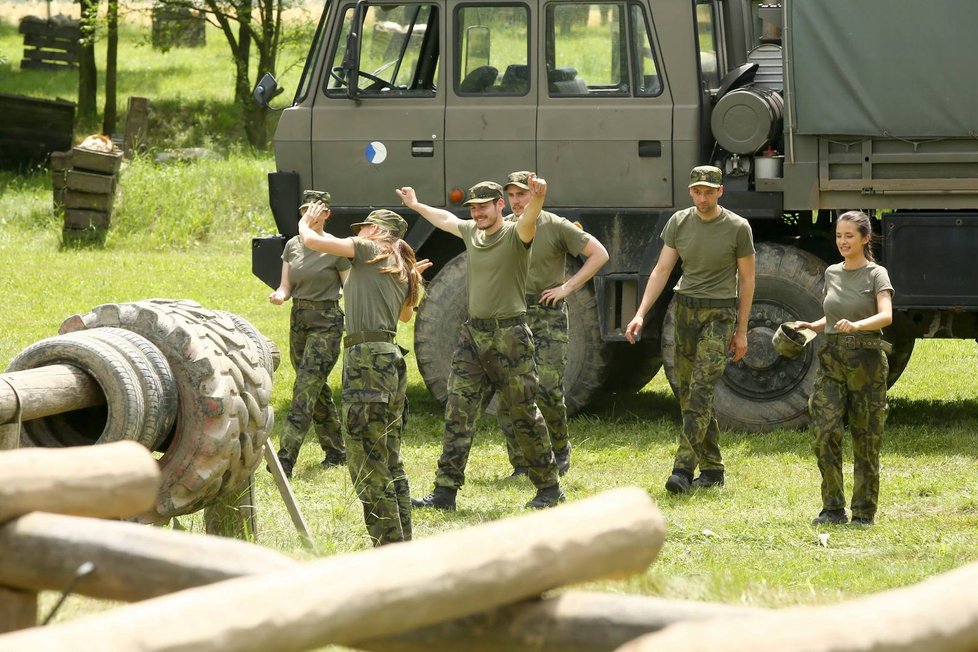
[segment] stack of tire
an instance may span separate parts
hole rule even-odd
[[[139,302],[100,305],[87,314],[70,317],[61,326],[59,335],[34,343],[13,359],[6,371],[19,371],[57,364],[69,364],[82,369],[96,381],[105,395],[105,405],[23,422],[22,440],[25,445],[56,447],[97,444],[131,439],[160,454],[161,486],[154,509],[139,518],[146,522],[157,522],[198,510],[247,486],[250,477],[261,461],[262,450],[273,425],[273,409],[269,406],[275,347],[243,318],[226,312],[209,310],[192,301],[153,299]]]

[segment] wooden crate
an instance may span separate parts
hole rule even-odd
[[[72,148],[71,164],[72,168],[87,171],[110,175],[115,175],[119,170],[122,160],[122,152],[104,153],[77,147]]]
[[[73,169],[67,171],[65,178],[66,182],[65,187],[70,190],[78,191],[82,193],[109,194],[115,194],[116,176],[97,174]]]
[[[0,168],[15,169],[46,161],[51,152],[69,149],[72,145],[75,103],[59,100],[49,100],[5,93],[0,93]]]
[[[108,232],[107,228],[100,227],[74,228],[64,227],[62,231],[62,242],[66,245],[70,245],[74,244],[81,245],[99,245],[104,243]]]
[[[66,189],[63,196],[66,209],[80,209],[98,211],[107,213],[111,212],[114,199],[114,193],[103,194],[79,192],[71,189]]]
[[[88,210],[69,208],[65,210],[64,224],[64,228],[77,230],[82,229],[89,229],[93,228],[106,229],[110,226],[110,214],[104,211]]]
[[[48,20],[33,16],[26,16],[20,22],[19,31],[24,37],[24,57],[21,62],[21,69],[42,69],[63,70],[77,65],[79,53],[80,21],[58,17]]]

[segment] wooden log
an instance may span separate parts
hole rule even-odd
[[[94,563],[97,570],[78,582],[73,591],[91,597],[131,602],[159,596],[232,578],[259,573],[276,572],[296,567],[298,562],[272,550],[231,539],[205,536],[138,524],[36,512],[22,516],[0,527],[0,584],[23,590],[61,590],[80,565],[87,561]]]
[[[123,143],[124,156],[132,159],[133,152],[145,149],[147,140],[147,131],[149,115],[149,101],[146,97],[131,96],[129,99],[124,128]]]
[[[73,365],[52,365],[29,370],[0,374],[0,423],[7,423],[14,419],[18,409],[18,395],[21,403],[21,419],[26,421],[61,413],[105,404],[105,397],[99,385],[86,373]]]
[[[0,650],[140,650],[157,652],[182,650],[299,651],[331,643],[351,644],[368,636],[383,637],[450,620],[534,596],[563,585],[645,571],[661,549],[666,525],[644,489],[620,489],[556,508],[416,541],[316,561],[279,574],[240,578],[147,601],[110,612],[56,626],[21,631],[0,637]]]
[[[315,553],[316,547],[307,523],[302,514],[294,493],[277,456],[270,443],[266,442],[263,452],[265,461],[292,521],[304,544]]]
[[[0,585],[0,634],[35,626],[37,622],[37,595],[33,592],[16,590]]]
[[[636,637],[660,630],[677,622],[698,621],[727,616],[747,617],[758,614],[761,610],[711,603],[662,599],[644,596],[604,594],[579,591],[570,591],[551,598],[525,601],[480,614],[383,639],[360,641],[352,645],[357,649],[375,652],[452,652],[460,650],[467,652],[610,652]]]
[[[657,633],[641,637],[619,648],[619,652],[644,652],[679,649],[688,652],[723,650],[727,652],[783,652],[787,650],[810,652],[850,652],[865,650],[888,652],[923,650],[930,652],[959,652],[978,648],[978,563],[973,563],[954,571],[930,578],[918,584],[830,606],[787,609],[769,612],[749,618],[725,618],[711,621],[709,627],[698,627],[693,623],[680,623]]]
[[[111,518],[132,516],[153,507],[160,484],[159,467],[149,451],[136,442],[123,441],[98,446],[57,449],[27,448],[0,453],[0,523],[35,510],[59,513]]]

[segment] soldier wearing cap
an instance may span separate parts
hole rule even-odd
[[[569,469],[571,446],[568,435],[567,412],[564,394],[564,372],[567,362],[568,332],[568,314],[565,298],[588,282],[610,257],[602,244],[578,225],[547,211],[541,211],[537,221],[537,229],[530,252],[529,270],[526,283],[527,321],[533,336],[535,361],[539,378],[537,403],[547,425],[559,473],[563,475]],[[531,198],[528,170],[510,173],[504,188],[513,213],[504,219],[514,221],[523,213]],[[512,421],[507,411],[500,407],[497,416],[505,437],[509,458],[514,470],[510,478],[526,475],[526,462],[513,434]],[[584,257],[584,264],[569,278],[565,278],[565,263],[567,254]]]
[[[677,261],[682,260],[682,274],[675,288],[675,333],[679,398],[683,423],[672,471],[665,485],[670,493],[687,493],[691,486],[714,487],[724,485],[724,468],[719,446],[719,428],[713,413],[713,390],[731,355],[733,361],[739,361],[747,352],[747,329],[754,288],[754,249],[750,225],[746,220],[719,205],[718,201],[723,194],[722,171],[714,166],[698,166],[691,171],[689,192],[695,206],[676,212],[666,223],[661,236],[663,244],[658,260],[651,273],[636,315],[626,327],[626,338],[633,344],[643,327],[645,316],[662,293]],[[698,466],[701,474],[693,479]]]
[[[450,212],[423,204],[419,201],[413,188],[406,187],[396,190],[404,205],[419,213],[436,227],[463,239],[467,253],[468,319],[461,330],[449,379],[443,447],[432,493],[414,501],[414,505],[449,510],[455,510],[457,492],[464,482],[464,471],[472,443],[474,427],[495,391],[512,420],[514,435],[527,462],[528,476],[537,488],[536,496],[525,505],[530,508],[552,507],[564,499],[546,425],[534,399],[538,382],[531,334],[526,321],[526,283],[530,246],[537,232],[537,219],[542,209],[546,190],[546,182],[531,173],[528,177],[531,199],[517,220],[511,222],[503,219],[504,204],[502,186],[493,182],[481,182],[470,189],[465,204],[469,206],[472,220],[462,220]]]
[[[286,243],[282,256],[283,261],[280,286],[267,297],[272,304],[280,305],[291,298],[290,339],[290,358],[296,374],[292,399],[285,427],[280,439],[279,460],[286,475],[290,478],[302,444],[311,423],[325,456],[321,464],[325,469],[346,464],[346,455],[339,418],[327,378],[338,360],[345,318],[338,301],[342,286],[349,274],[350,264],[348,259],[308,249],[296,235]],[[329,192],[305,191],[299,215],[305,213],[317,200],[329,205]]]
[[[352,225],[354,237],[338,238],[322,231],[330,212],[321,202],[308,210],[300,223],[300,235],[308,248],[350,259],[351,273],[344,290],[347,315],[347,335],[343,338],[344,355],[342,401],[342,422],[345,430],[349,473],[362,504],[367,531],[374,545],[410,540],[412,536],[410,492],[400,453],[405,410],[406,367],[402,352],[395,341],[398,320],[409,321],[418,302],[422,280],[414,251],[403,239],[408,226],[403,218],[390,210],[375,210],[362,222]]]

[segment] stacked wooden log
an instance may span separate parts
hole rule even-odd
[[[19,31],[24,37],[24,55],[20,65],[22,69],[64,70],[68,68],[77,66],[79,51],[80,25],[79,21],[65,16],[56,16],[48,20],[33,16],[26,16],[20,20]]]
[[[22,169],[35,164],[45,162],[52,152],[70,148],[72,143],[75,104],[62,100],[50,100],[33,97],[0,93],[0,169]]]
[[[64,210],[63,238],[65,242],[80,241],[103,241],[109,228],[116,190],[118,173],[121,165],[123,153],[114,147],[109,139],[102,137],[91,137],[71,150],[70,154],[58,153],[52,156],[51,164],[56,205],[62,206]]]

